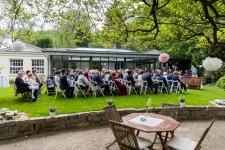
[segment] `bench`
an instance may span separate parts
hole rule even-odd
[[[197,86],[199,90],[200,88],[201,90],[201,86],[203,78],[201,77],[194,77],[184,76],[180,78],[182,79],[181,80],[186,84],[190,86]]]
[[[20,94],[23,96],[21,97],[20,101],[24,101],[22,100],[28,101],[31,97],[32,92],[31,91],[20,93],[19,94],[18,89],[15,83],[14,86],[14,95],[16,96]]]

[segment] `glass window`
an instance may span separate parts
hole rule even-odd
[[[89,61],[90,59],[90,57],[81,57],[81,61],[82,60],[88,61],[87,60]]]
[[[100,61],[100,57],[92,57],[92,61]]]
[[[111,70],[115,70],[116,66],[115,67],[115,63],[109,63],[109,65],[108,69]]]
[[[16,74],[21,70],[23,70],[23,60],[21,59],[10,59],[10,74]]]
[[[126,69],[130,69],[130,70],[134,69],[133,64],[134,63],[127,63],[127,68],[123,68]]]
[[[109,57],[109,61],[116,61],[116,57]]]
[[[72,56],[72,60],[80,60],[80,57],[78,56]]]
[[[71,60],[71,56],[63,56],[63,60]]]
[[[44,60],[32,60],[32,70],[35,69],[37,69],[39,74],[44,74]]]
[[[108,61],[108,57],[101,57],[101,61]]]
[[[124,57],[117,57],[117,61],[124,61]]]
[[[80,69],[84,70],[83,69],[89,68],[89,62],[80,62]]]
[[[144,62],[148,62],[150,60],[147,58],[141,58],[141,61]]]
[[[134,58],[134,61],[140,61],[140,58]]]
[[[128,57],[127,56],[126,61],[133,61],[133,58],[132,57]]]
[[[52,59],[55,60],[62,60],[62,56],[52,56]]]
[[[57,71],[58,70],[63,68],[63,63],[61,62],[56,61],[55,63],[53,60],[53,69],[54,67]]]

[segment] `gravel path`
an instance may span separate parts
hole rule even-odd
[[[83,129],[71,130],[67,130],[42,134],[34,135],[26,137],[16,138],[18,139],[4,140],[0,141],[0,150],[105,150],[107,145],[114,140],[113,135],[109,126],[101,126],[103,127],[98,127]],[[203,142],[202,146],[202,150],[225,150],[225,141],[224,143],[225,135],[225,120],[216,120],[213,125],[211,129]],[[198,141],[205,129],[211,121],[182,121],[180,127],[176,130],[175,135],[179,136],[183,136],[191,138],[193,140]],[[149,134],[140,132],[140,136],[153,140],[155,134]],[[119,149],[116,143],[109,150],[119,150]],[[154,145],[154,149],[161,149],[160,145],[158,144]]]

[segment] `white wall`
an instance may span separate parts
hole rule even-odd
[[[40,59],[44,60],[44,74],[37,74],[39,77],[40,79],[40,76],[43,76],[43,81],[45,81],[47,76],[48,76],[48,63],[47,59],[44,55],[40,50],[36,50],[32,47],[26,47],[25,51],[18,52],[9,50],[10,51],[0,51],[0,66],[1,66],[5,67],[1,70],[1,74],[7,74],[10,80],[11,79],[15,79],[17,75],[18,74],[10,74],[10,59],[22,59],[23,61],[23,67],[24,71],[33,69],[32,68],[32,60],[36,59]]]

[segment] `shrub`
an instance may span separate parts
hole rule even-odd
[[[12,84],[14,84],[14,79],[9,79],[9,83]]]
[[[224,76],[220,78],[216,83],[217,86],[222,89],[225,89],[225,76]]]

